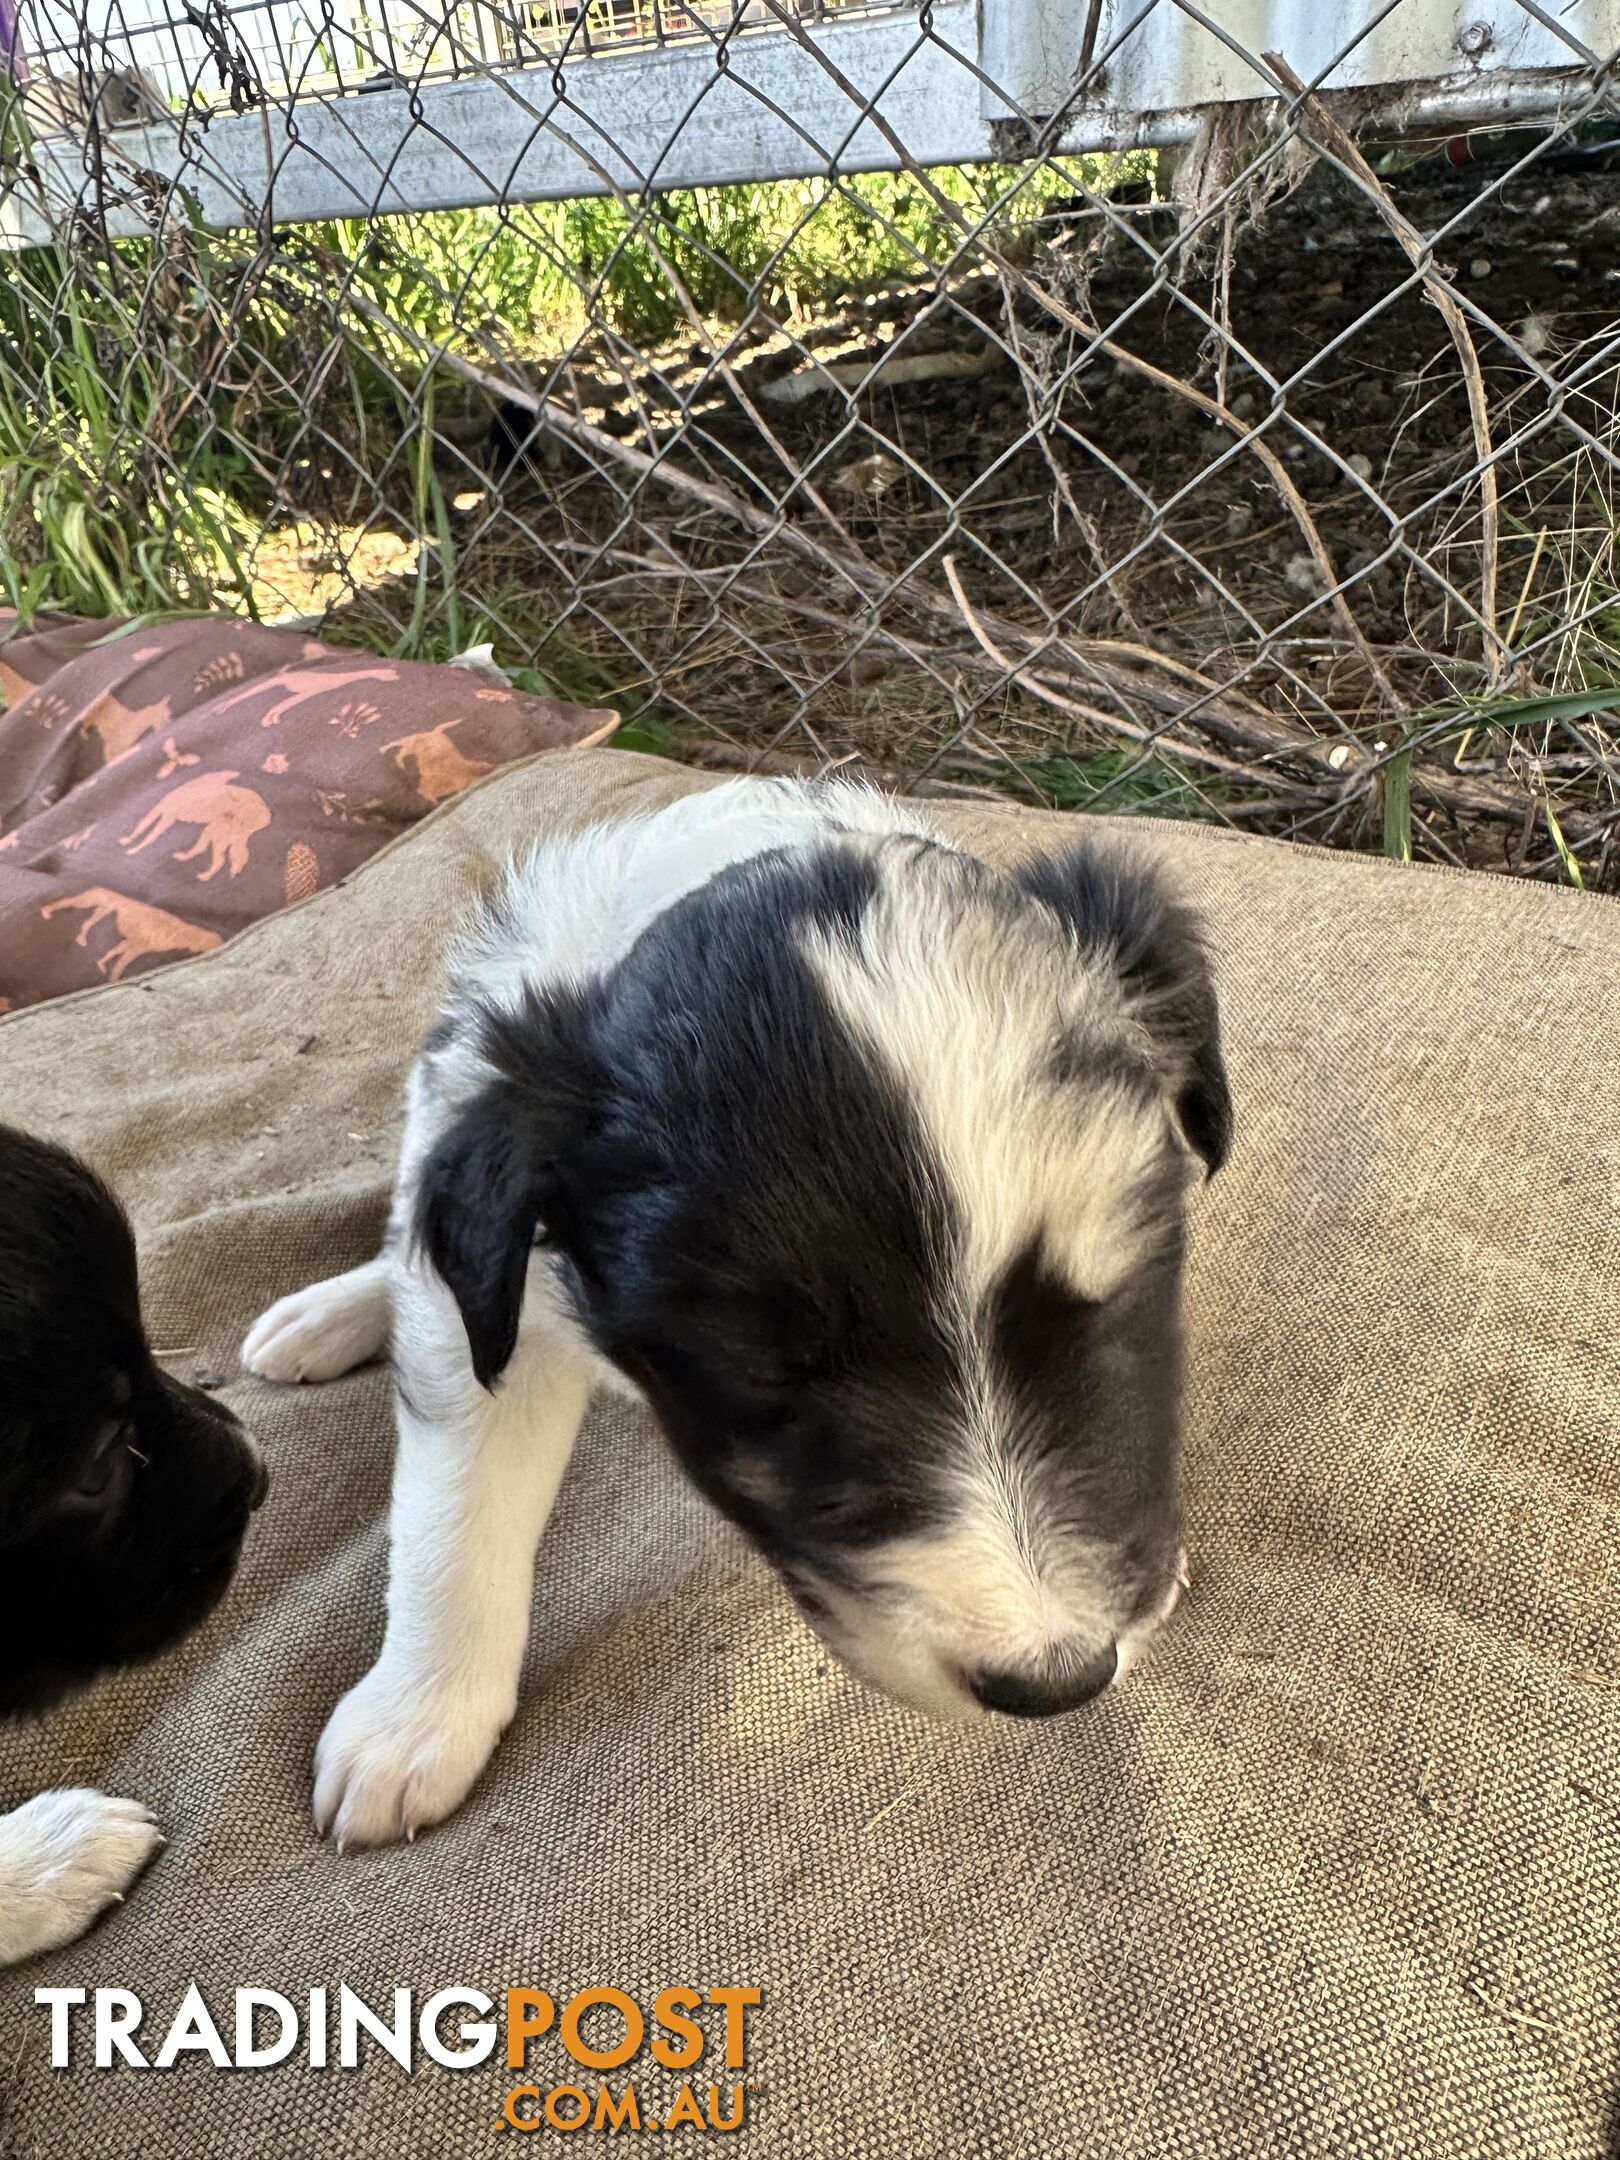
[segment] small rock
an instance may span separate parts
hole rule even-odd
[[[1316,564],[1309,554],[1301,552],[1291,556],[1283,572],[1285,584],[1302,594],[1313,595],[1320,590],[1320,580]]]
[[[1552,346],[1556,319],[1549,313],[1535,312],[1528,315],[1516,326],[1513,334],[1525,353],[1532,358],[1538,358]]]
[[[1358,478],[1364,481],[1370,481],[1373,469],[1371,460],[1363,453],[1356,452],[1350,455],[1346,461],[1349,470]]]
[[[451,657],[445,664],[464,672],[489,678],[504,684],[510,684],[511,676],[495,662],[493,644],[487,641],[469,647],[464,651]]]
[[[1490,275],[1492,266],[1490,260],[1483,256],[1477,256],[1470,261],[1469,268],[1469,273],[1471,277],[1477,280],[1485,278]]]

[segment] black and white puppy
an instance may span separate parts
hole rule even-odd
[[[908,807],[850,787],[742,781],[535,850],[453,956],[450,996],[411,1073],[392,1224],[380,1258],[273,1306],[245,1341],[247,1367],[273,1380],[321,1380],[393,1344],[398,1431],[388,1628],[378,1663],[336,1708],[317,1750],[315,1817],[343,1843],[389,1840],[442,1818],[463,1800],[514,1711],[530,1603],[533,1556],[592,1390],[603,1376],[644,1396],[692,1479],[780,1571],[810,1623],[852,1669],[906,1703],[941,1715],[1042,1714],[1078,1706],[1122,1672],[1175,1603],[1180,1579],[1177,1473],[1184,1193],[1226,1155],[1230,1117],[1215,998],[1194,923],[1150,875],[1081,848],[1006,876],[946,844]]]
[[[149,1658],[178,1642],[214,1608],[231,1578],[249,1516],[265,1495],[266,1471],[256,1449],[226,1407],[161,1372],[148,1346],[140,1314],[135,1243],[118,1201],[87,1167],[59,1147],[0,1126],[0,1718],[37,1714],[105,1670]],[[162,1839],[139,1804],[86,1788],[44,1792],[0,1819],[0,1966],[71,1942],[132,1882]]]

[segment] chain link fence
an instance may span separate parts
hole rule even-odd
[[[626,742],[740,770],[848,768],[926,791],[996,790],[1066,806],[1212,817],[1252,831],[1614,888],[1620,881],[1620,570],[1615,553],[1620,367],[1620,0],[1366,0],[1360,13],[1283,0],[991,0],[876,6],[807,0],[0,0],[0,595],[24,611],[223,606],[422,658],[488,646],[511,674],[624,710]]]

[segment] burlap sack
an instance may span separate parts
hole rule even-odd
[[[757,1985],[739,2152],[795,2156],[1257,2156],[1596,2160],[1615,2136],[1620,2037],[1620,1609],[1615,1491],[1620,913],[1584,897],[1140,824],[1130,832],[1206,912],[1220,964],[1241,1133],[1232,1164],[1197,1203],[1188,1446],[1195,1594],[1149,1666],[1089,1713],[1055,1723],[938,1729],[867,1694],[828,1663],[756,1561],[687,1491],[641,1422],[605,1413],[590,1428],[543,1549],[521,1713],[470,1805],[414,1848],[339,1859],[309,1829],[309,1754],[325,1713],[379,1641],[390,1434],[380,1372],[303,1393],[232,1383],[274,1464],[275,1488],[229,1608],[187,1651],[5,1741],[0,1801],[55,1779],[93,1780],[148,1800],[173,1840],[137,1893],[79,1946],[8,1977],[0,2004],[7,2151],[52,2160],[388,2160],[502,2152],[504,2069],[283,2068],[239,2075],[188,2057],[173,2073],[50,2069],[35,1985],[132,1986],[161,2035],[189,1979],[228,2017],[233,1988],[435,1987]],[[384,1203],[401,1070],[432,1003],[436,954],[467,894],[514,843],[708,784],[664,765],[600,752],[538,761],[470,791],[352,880],[201,961],[0,1023],[3,1114],[78,1144],[123,1186],[142,1231],[152,1326],[179,1366],[227,1369],[247,1321],[272,1296],[367,1253]],[[1063,820],[972,809],[941,822],[998,858],[1067,838]],[[711,2151],[716,2136],[674,2133],[659,2150]]]

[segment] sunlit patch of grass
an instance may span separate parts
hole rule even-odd
[[[1062,755],[1016,761],[1016,769],[1047,804],[1056,809],[1206,819],[1212,815],[1208,779],[1198,780],[1173,758],[1149,751],[1118,749],[1083,757]]]
[[[6,256],[0,295],[0,569],[7,603],[97,614],[222,600],[256,613],[295,605],[287,559],[312,547],[300,534],[266,541],[267,523],[286,534],[285,481],[299,475],[359,498],[404,465],[421,508],[419,538],[432,544],[445,520],[420,478],[432,428],[432,383],[411,348],[350,303],[350,294],[430,343],[481,356],[556,353],[593,321],[635,344],[655,345],[691,318],[724,323],[759,307],[787,319],[863,285],[922,276],[954,254],[959,236],[931,193],[911,177],[883,176],[682,191],[634,203],[605,199],[323,224],[282,233],[267,267],[251,236],[172,227],[162,240],[28,250]],[[930,185],[974,222],[995,210],[1009,225],[1029,219],[1091,167],[940,168]],[[302,402],[315,374],[329,403],[317,410]],[[326,455],[321,440],[341,433],[342,455]],[[13,136],[21,125],[14,105],[0,119]],[[328,596],[317,580],[308,590],[312,608]]]
[[[243,570],[249,581],[246,592],[235,596],[245,614],[269,624],[292,617],[318,616],[347,599],[356,587],[367,588],[415,576],[420,550],[418,542],[394,531],[330,526],[304,521],[264,531],[244,555]]]
[[[724,322],[759,307],[790,320],[810,308],[885,281],[928,277],[958,254],[961,232],[936,197],[958,206],[970,227],[990,219],[1015,228],[1105,169],[1105,160],[1024,166],[937,167],[925,188],[914,176],[877,174],[838,180],[810,179],[669,192],[644,202],[605,198],[335,223],[313,229],[312,240],[346,265],[356,287],[410,329],[453,345],[488,341],[552,350],[594,321],[640,343],[658,343],[689,320],[673,275],[701,318]]]
[[[6,601],[26,614],[45,605],[95,615],[207,600],[217,582],[240,576],[242,551],[257,528],[243,501],[246,461],[218,434],[205,441],[188,431],[177,456],[169,428],[185,389],[165,352],[123,330],[117,298],[87,294],[58,250],[38,250],[6,259],[10,274],[0,285],[0,579]]]

